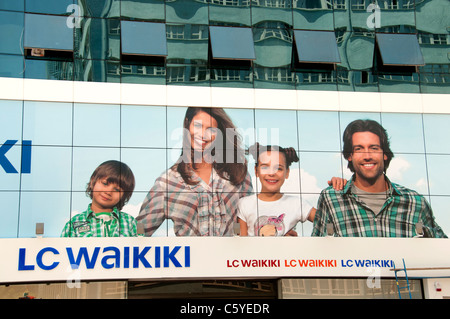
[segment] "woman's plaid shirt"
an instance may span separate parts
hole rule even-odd
[[[348,181],[346,185],[342,191],[336,191],[331,187],[323,190],[319,198],[313,229],[312,236],[325,236],[327,232],[326,228],[328,223],[332,223],[334,231],[334,236],[353,237],[412,237],[417,236],[415,226],[420,220],[423,224],[425,233],[430,237],[441,238],[447,237],[443,231],[435,221],[431,207],[424,197],[420,195],[416,192],[407,188],[391,182],[386,178],[389,186],[389,190],[386,194],[386,201],[380,212],[376,214],[366,205],[351,191],[353,180]]]
[[[175,169],[169,169],[158,178],[142,204],[137,221],[143,223],[146,236],[151,236],[166,219],[171,219],[174,224],[174,231],[177,236],[233,236],[233,224],[236,219],[238,202],[241,197],[248,196],[253,190],[249,173],[241,184],[236,186],[220,177],[213,168],[209,185],[193,172],[193,180],[199,183],[195,185],[186,184],[180,174]]]

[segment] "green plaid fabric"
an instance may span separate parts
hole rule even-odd
[[[70,222],[67,222],[61,234],[61,237],[132,237],[137,236],[137,224],[135,218],[126,213],[118,211],[114,206],[111,220],[107,221],[97,217],[91,210],[91,204],[86,211],[71,218]]]
[[[320,195],[313,228],[312,236],[325,236],[327,232],[326,228],[328,223],[332,223],[334,230],[334,236],[351,237],[412,237],[416,236],[415,225],[420,221],[423,223],[425,234],[430,237],[441,238],[448,238],[435,221],[430,205],[423,196],[414,191],[407,188],[391,182],[386,178],[389,186],[389,190],[386,194],[386,200],[380,212],[376,214],[352,192],[353,177],[346,185],[342,191],[336,191],[331,187],[326,188]]]

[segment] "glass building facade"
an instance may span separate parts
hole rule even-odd
[[[5,91],[0,97],[0,143],[1,147],[0,200],[2,204],[1,238],[34,237],[36,222],[45,222],[45,236],[58,237],[70,217],[85,210],[90,201],[84,192],[91,173],[103,160],[116,159],[128,163],[137,179],[135,191],[124,211],[136,216],[145,197],[159,176],[176,162],[181,153],[183,121],[187,106],[198,106],[203,97],[195,101],[187,95],[207,89],[250,89],[256,92],[282,92],[288,96],[306,94],[319,101],[323,93],[333,92],[342,97],[349,93],[394,93],[399,101],[405,93],[408,98],[402,111],[391,111],[389,103],[377,100],[365,100],[342,111],[325,104],[318,108],[292,109],[282,100],[268,107],[244,106],[223,108],[241,133],[246,148],[256,142],[295,147],[301,161],[294,164],[283,190],[315,205],[319,194],[332,176],[352,177],[341,154],[343,130],[351,120],[364,117],[378,120],[389,133],[395,157],[387,173],[391,180],[416,190],[431,202],[436,220],[446,233],[450,234],[450,216],[447,208],[450,203],[450,172],[446,167],[450,159],[450,134],[450,112],[423,112],[421,101],[429,96],[450,94],[450,3],[446,0],[385,0],[372,2],[367,0],[155,0],[118,1],[110,0],[70,0],[12,1],[0,0],[0,77],[7,79],[56,80],[64,82],[162,86],[167,93],[174,86],[186,89],[186,106],[161,103],[149,93],[147,104],[96,102],[79,102],[8,99]],[[175,236],[169,221],[158,229],[154,236]],[[298,236],[311,236],[312,222],[297,225]],[[260,189],[253,168],[255,162],[249,157],[249,168],[255,192]],[[371,108],[374,104],[382,106],[378,111]],[[449,101],[437,99],[438,105]]]
[[[1,22],[0,67],[2,77],[175,85],[220,86],[301,90],[325,90],[379,92],[450,93],[449,64],[449,5],[447,0],[384,0],[380,1],[358,0],[231,0],[198,0],[169,1],[151,0],[127,1],[110,0],[96,1],[0,1]],[[47,49],[47,56],[31,55],[30,48]],[[214,56],[212,52],[227,48],[233,53],[227,56]],[[308,54],[316,56],[318,61],[308,60]],[[233,38],[237,44],[227,44]],[[324,34],[330,35],[319,42]]]

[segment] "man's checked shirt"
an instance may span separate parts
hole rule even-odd
[[[412,190],[391,182],[386,178],[389,188],[386,194],[386,200],[380,212],[376,214],[352,192],[353,177],[347,184],[342,191],[336,191],[331,187],[323,190],[319,198],[313,229],[312,236],[325,236],[327,233],[327,223],[332,223],[334,231],[334,236],[351,237],[412,237],[417,236],[415,226],[420,220],[423,224],[425,233],[430,237],[441,238],[447,237],[443,231],[435,221],[430,205],[423,196]]]
[[[252,191],[251,177],[248,173],[242,184],[236,186],[219,176],[213,168],[209,184],[205,183],[200,177],[193,172],[193,180],[199,183],[195,185],[188,185],[177,171],[173,169],[169,169],[158,178],[142,204],[137,221],[143,223],[146,236],[151,236],[166,219],[171,219],[174,224],[174,233],[178,236],[233,236],[233,224],[236,218],[238,202],[241,197],[249,195]]]

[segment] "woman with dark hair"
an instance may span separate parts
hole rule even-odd
[[[183,149],[180,157],[176,163],[158,178],[143,203],[137,220],[143,224],[146,236],[151,236],[166,219],[171,219],[174,224],[174,231],[177,236],[228,236],[233,235],[233,225],[236,220],[237,206],[240,197],[249,195],[252,191],[251,178],[247,171],[247,164],[241,144],[241,138],[231,120],[222,108],[207,108],[191,107],[187,109],[184,121],[183,138]]]

